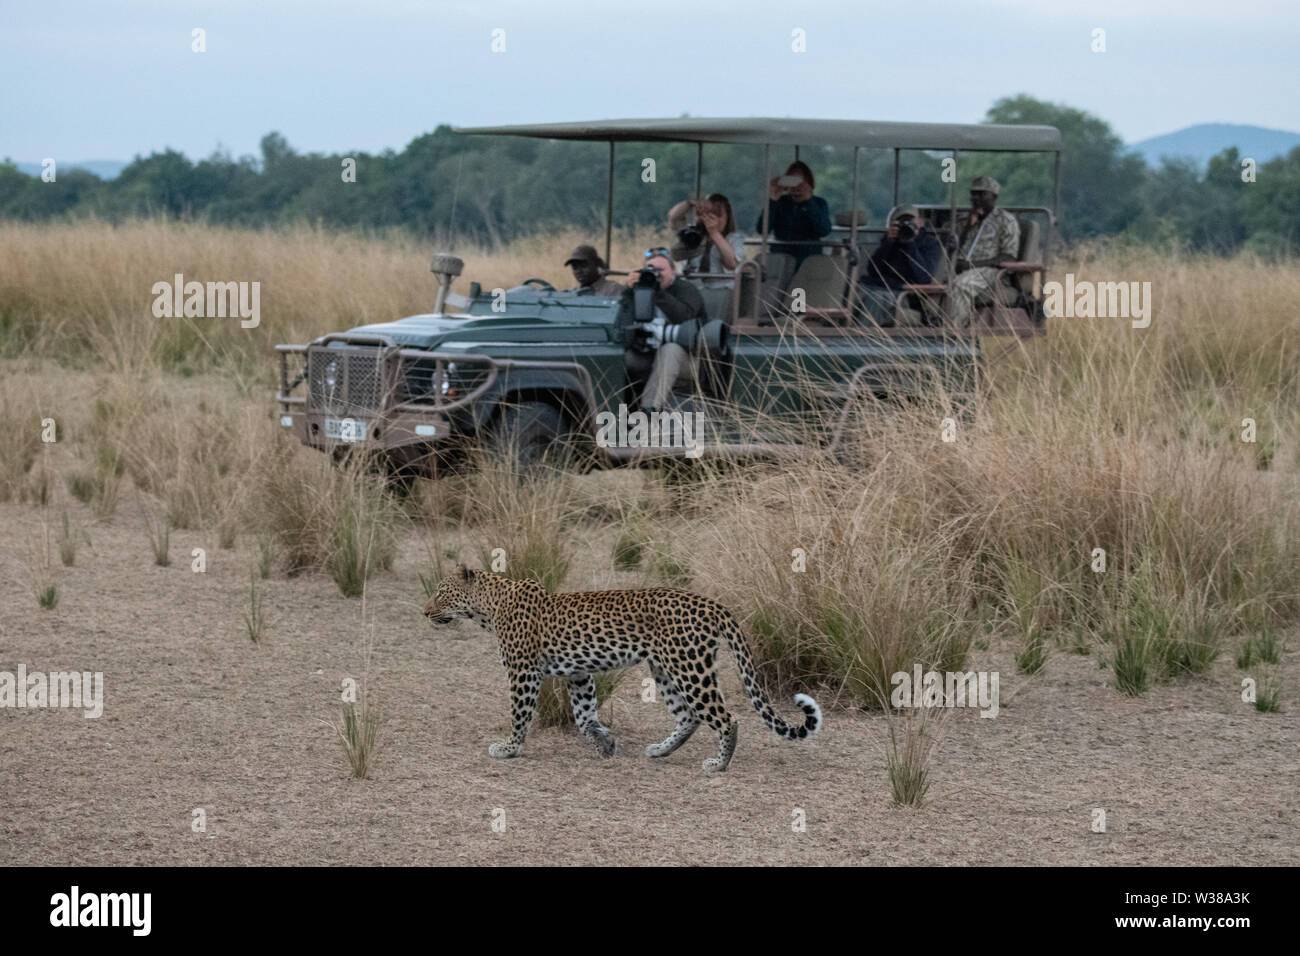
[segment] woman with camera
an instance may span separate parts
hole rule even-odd
[[[773,178],[769,184],[768,226],[777,241],[788,245],[773,244],[772,251],[789,254],[795,257],[796,266],[809,256],[821,251],[816,242],[832,232],[832,222],[827,202],[814,194],[815,180],[810,167],[800,160],[790,164],[783,176]],[[764,226],[761,213],[755,229],[761,232]]]
[[[744,234],[738,230],[730,202],[724,194],[715,193],[702,200],[684,200],[673,206],[668,215],[669,226],[674,230],[679,242],[673,249],[674,258],[683,263],[681,271],[707,273],[733,273],[744,259]],[[734,277],[719,277],[698,280],[704,288],[734,288]]]

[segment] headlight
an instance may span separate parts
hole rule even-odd
[[[336,390],[338,367],[337,361],[330,361],[327,365],[324,371],[324,381],[327,388],[331,391]]]
[[[446,365],[445,370],[440,383],[440,392],[443,397],[448,396],[451,390],[451,377],[455,374],[457,366],[455,362],[451,362]]]

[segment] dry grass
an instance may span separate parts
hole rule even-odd
[[[918,708],[891,714],[887,717],[889,742],[886,754],[886,760],[892,800],[895,805],[915,807],[921,806],[932,785],[932,759],[941,741],[944,724],[951,712],[941,709]]]
[[[1053,667],[1053,647],[1093,648],[1127,687],[1201,674],[1229,640],[1288,627],[1300,619],[1300,531],[1296,489],[1300,385],[1300,265],[1089,248],[1076,249],[1053,276],[1151,281],[1156,316],[1147,330],[1116,319],[1053,319],[1046,339],[1020,344],[989,341],[988,376],[974,409],[962,416],[941,395],[900,407],[854,408],[838,455],[811,454],[794,463],[713,469],[698,463],[602,497],[585,491],[607,479],[559,474],[521,480],[500,462],[463,477],[420,486],[402,503],[361,468],[333,468],[323,456],[294,447],[276,432],[271,404],[271,344],[426,310],[434,300],[427,249],[401,236],[364,238],[305,229],[251,232],[160,222],[0,227],[0,355],[17,357],[0,389],[0,495],[43,500],[63,492],[31,474],[45,467],[107,522],[131,486],[161,501],[172,527],[211,530],[225,548],[249,534],[266,569],[275,553],[287,571],[324,570],[350,595],[393,564],[403,525],[454,530],[485,567],[500,547],[507,572],[557,588],[590,586],[574,578],[575,542],[592,527],[611,529],[600,560],[653,581],[690,582],[738,611],[769,680],[881,708],[897,670],[958,668],[974,640],[1010,641],[1025,674]],[[262,281],[262,325],[244,331],[235,320],[158,320],[151,315],[151,286],[181,271],[187,278]],[[579,234],[524,241],[493,255],[465,249],[467,279],[509,287],[530,274],[569,285],[562,261]],[[38,447],[43,414],[60,422],[58,458]],[[619,241],[614,263],[626,265],[643,241]],[[957,441],[940,441],[940,422],[957,418]],[[1256,421],[1257,442],[1240,441],[1245,418]],[[50,381],[72,387],[33,389],[25,383]],[[1096,549],[1105,551],[1105,571],[1093,571]]]
[[[32,353],[75,365],[103,367],[131,379],[162,368],[173,371],[220,369],[244,395],[267,379],[269,347],[277,342],[304,341],[327,332],[431,310],[436,287],[428,271],[431,249],[401,233],[366,237],[303,227],[257,231],[160,220],[134,221],[116,225],[93,221],[36,226],[0,222],[0,252],[6,267],[0,274],[0,358]],[[152,313],[154,283],[171,281],[178,272],[188,281],[259,281],[261,322],[256,328],[242,329],[238,319],[157,319]],[[543,277],[562,287],[574,284],[563,262],[576,243],[593,241],[591,236],[574,233],[541,240],[525,240],[491,256],[473,248],[457,250],[473,267],[467,271],[487,289],[514,286],[527,276]],[[639,248],[620,240],[614,258],[626,267]]]
[[[276,547],[283,556],[288,573],[322,569],[330,575],[345,596],[361,596],[369,577],[392,566],[396,547],[395,535],[400,514],[384,481],[357,459],[335,467],[326,456],[312,453],[277,435],[255,466],[251,501],[248,510],[252,523],[273,537],[273,541],[259,540],[259,565],[268,565]]]

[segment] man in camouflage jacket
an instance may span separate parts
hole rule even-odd
[[[971,213],[961,231],[957,257],[954,263],[956,275],[952,283],[949,309],[952,322],[957,328],[969,328],[978,299],[986,301],[996,296],[997,263],[1016,260],[1019,252],[1020,233],[1018,221],[1010,212],[995,208],[1000,185],[993,177],[981,176],[973,180],[971,188]]]

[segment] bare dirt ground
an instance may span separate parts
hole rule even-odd
[[[1158,687],[1137,700],[1116,693],[1093,657],[1054,652],[1041,676],[1017,677],[1009,646],[975,653],[968,667],[1001,671],[1003,708],[996,720],[953,712],[934,760],[932,794],[920,811],[891,807],[886,767],[887,727],[881,716],[828,708],[825,730],[810,744],[787,744],[768,734],[743,698],[728,654],[723,659],[724,690],[741,723],[740,745],[728,774],[706,775],[699,764],[716,746],[706,730],[664,762],[641,755],[672,727],[663,704],[640,701],[641,668],[622,683],[601,716],[616,732],[620,750],[606,762],[574,731],[534,731],[522,758],[499,763],[486,755],[488,744],[505,736],[508,692],[492,638],[466,622],[437,632],[420,616],[422,549],[412,536],[390,572],[373,583],[366,602],[344,598],[323,574],[265,581],[270,628],[264,644],[253,646],[243,631],[251,557],[242,551],[221,551],[200,532],[174,532],[171,567],[155,567],[133,499],[128,493],[110,525],[89,525],[94,550],[82,549],[73,568],[55,567],[62,600],[53,612],[39,609],[26,581],[24,547],[39,536],[40,512],[29,505],[0,505],[0,669],[103,671],[107,698],[99,720],[68,710],[0,710],[0,864],[787,864],[1294,864],[1300,861],[1300,726],[1293,695],[1300,677],[1293,648],[1283,662],[1283,713],[1261,715],[1240,701],[1240,675],[1227,652],[1205,680]],[[384,713],[372,779],[354,781],[329,720],[338,717],[340,680],[363,675],[367,632],[374,635],[369,684]],[[610,571],[570,577],[583,585],[617,586],[621,576]],[[195,546],[209,549],[206,574],[191,572],[189,554]],[[1106,810],[1106,833],[1090,831],[1094,807]],[[206,810],[207,833],[190,829],[194,809]],[[797,808],[806,812],[806,831],[792,828]],[[492,830],[494,811],[504,811],[505,832]]]

